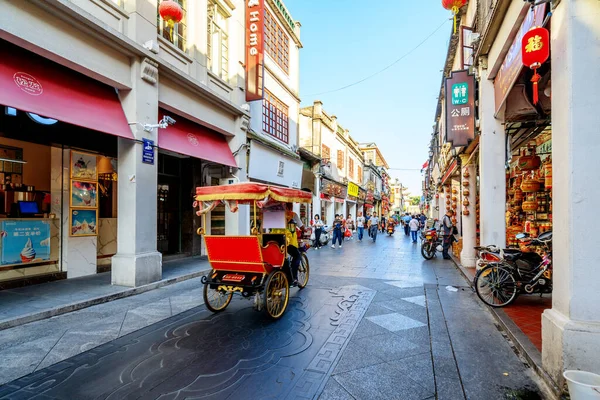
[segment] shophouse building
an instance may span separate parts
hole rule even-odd
[[[298,154],[299,114],[300,103],[299,92],[299,56],[302,45],[300,41],[300,23],[294,20],[282,1],[265,0],[264,63],[264,94],[262,99],[249,102],[251,118],[248,133],[249,150],[248,155],[248,180],[256,182],[270,183],[292,188],[301,188],[303,169],[303,162]]]
[[[389,166],[375,142],[359,144],[359,148],[363,155],[365,163],[365,168],[370,170],[366,177],[367,182],[371,182],[371,184],[367,184],[367,191],[373,192],[367,194],[367,198],[373,198],[374,211],[380,214],[389,212],[389,174],[386,172]]]
[[[250,114],[244,109],[244,6],[227,0],[176,0],[183,7],[183,20],[171,26],[157,16],[160,1],[114,0],[38,0],[13,2],[2,1],[0,20],[0,147],[2,158],[0,177],[2,208],[0,213],[3,235],[0,282],[49,275],[70,278],[93,274],[102,269],[112,267],[112,284],[137,286],[161,279],[163,256],[203,254],[201,238],[195,233],[200,223],[192,207],[195,186],[224,183],[246,174],[246,152],[240,150],[245,144]],[[215,209],[207,221],[206,231],[214,234],[238,231],[238,226],[227,223],[224,209]],[[289,58],[290,65],[297,65],[297,59]]]
[[[339,124],[336,116],[329,114],[323,110],[322,102],[316,100],[312,106],[302,108],[300,112],[300,147],[319,155],[322,161],[320,175],[316,187],[313,205],[315,212],[321,214],[324,220],[328,222],[332,221],[336,214],[356,216],[358,212],[362,211],[367,192],[363,186],[364,182],[364,168],[363,157],[357,143],[350,135],[349,131]]]
[[[592,97],[600,88],[600,69],[591,67],[600,61],[600,30],[594,22],[600,14],[600,3],[588,0],[541,2],[532,6],[531,2],[499,1],[492,5],[483,0],[470,2],[459,14],[459,31],[451,38],[430,150],[430,182],[425,197],[441,216],[449,206],[458,210],[457,220],[462,238],[462,249],[455,249],[463,266],[474,265],[473,245],[477,243],[503,246],[517,244],[515,234],[524,231],[535,236],[552,229],[553,289],[550,301],[539,300],[548,309],[533,316],[527,328],[519,328],[533,346],[520,348],[526,352],[537,347],[541,353],[529,357],[532,362],[539,359],[542,375],[557,392],[565,390],[562,372],[567,369],[579,369],[600,374],[600,359],[596,356],[600,335],[600,311],[597,306],[599,277],[593,271],[594,237],[583,233],[592,231],[599,189],[591,171],[597,171],[600,165],[596,150],[595,128],[600,122],[600,114],[594,111]],[[522,37],[533,27],[543,27],[549,31],[550,41],[542,44],[551,48],[551,57],[537,68],[537,85],[531,84],[534,73],[523,61]],[[470,128],[468,133],[456,128],[465,124]],[[476,119],[468,120],[474,110]]]

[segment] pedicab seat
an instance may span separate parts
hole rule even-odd
[[[230,271],[243,272],[266,273],[270,272],[273,267],[282,267],[286,256],[285,247],[280,243],[282,238],[285,244],[285,239],[284,235],[270,235],[264,239],[268,240],[265,246],[260,246],[260,238],[257,236],[205,236],[205,240],[208,258],[212,268],[216,271]]]

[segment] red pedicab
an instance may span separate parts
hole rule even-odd
[[[203,217],[202,227],[198,229],[197,233],[204,236],[208,259],[212,269],[210,275],[202,277],[204,288],[204,300],[208,309],[213,312],[223,311],[230,303],[234,293],[239,293],[245,298],[254,300],[254,305],[257,310],[264,310],[270,318],[277,319],[282,316],[288,306],[290,285],[292,281],[291,260],[287,253],[288,237],[283,229],[276,230],[277,233],[267,233],[257,227],[257,212],[266,211],[292,203],[312,203],[312,194],[304,191],[256,183],[238,183],[230,185],[201,187],[196,188],[194,207],[200,209],[195,213]],[[250,205],[253,213],[253,227],[249,236],[219,235],[206,235],[204,229],[206,225],[206,214],[223,202],[232,212],[237,212],[239,205]],[[307,285],[309,277],[309,264],[305,252],[309,246],[303,243],[299,247],[301,258],[298,274],[298,286],[301,290]]]

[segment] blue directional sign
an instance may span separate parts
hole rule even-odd
[[[152,165],[154,164],[154,142],[151,140],[147,139],[143,139],[143,145],[142,162],[145,163]]]

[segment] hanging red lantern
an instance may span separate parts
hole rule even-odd
[[[175,23],[179,23],[183,18],[183,10],[180,4],[173,0],[162,0],[158,8],[158,12],[162,19],[166,22],[170,29],[170,33],[172,36],[172,31]]]
[[[442,0],[442,6],[446,9],[451,11],[453,15],[454,30],[454,34],[456,34],[456,17],[461,7],[462,7],[467,4],[467,0]]]
[[[524,65],[534,70],[534,74],[531,80],[533,84],[533,103],[534,105],[538,103],[538,83],[541,77],[537,72],[537,69],[549,58],[550,52],[550,42],[549,31],[542,27],[535,27],[531,29],[523,36],[521,49],[522,55],[522,60]]]

